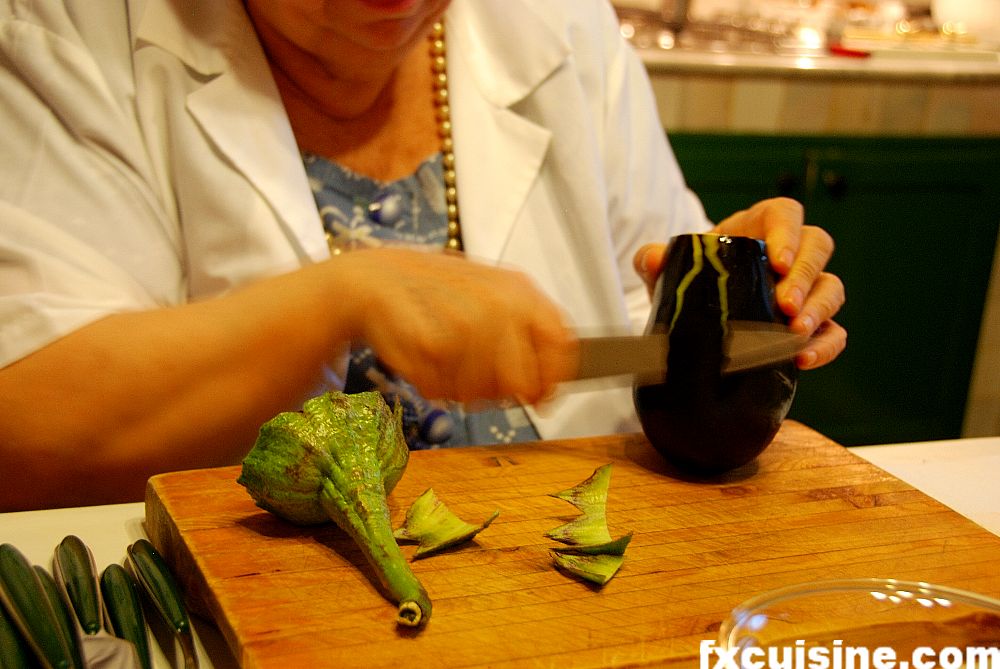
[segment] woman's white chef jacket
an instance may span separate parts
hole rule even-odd
[[[327,258],[327,247],[297,147],[267,64],[239,0],[66,0],[62,2],[0,1],[0,365],[7,364],[110,312],[161,307],[219,295],[243,283]],[[641,328],[650,310],[646,290],[632,270],[632,255],[641,244],[709,226],[699,203],[688,191],[661,130],[643,65],[619,36],[613,11],[604,0],[454,0],[447,14],[448,56],[459,196],[465,245],[470,258],[526,269],[579,328]],[[533,419],[544,439],[637,428],[628,388],[566,394]]]

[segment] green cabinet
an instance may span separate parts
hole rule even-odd
[[[1000,222],[1000,139],[820,137],[721,135],[671,135],[670,140],[691,188],[702,198],[709,216],[716,221],[763,198],[786,194],[805,204],[807,222],[830,231],[838,247],[828,268],[844,280],[848,302],[838,319],[849,331],[848,348],[839,360],[824,368],[803,373],[790,416],[847,445],[953,438],[960,436],[983,308]]]

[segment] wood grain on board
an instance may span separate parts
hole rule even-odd
[[[360,551],[335,525],[297,528],[255,507],[245,490],[236,483],[239,467],[171,473],[151,478],[146,497],[147,532],[177,573],[193,606],[215,621],[243,667],[394,667],[421,664],[438,667],[538,667],[697,666],[699,642],[716,637],[721,620],[742,600],[777,587],[825,578],[884,577],[931,582],[997,596],[1000,592],[1000,538],[805,426],[789,420],[757,462],[717,480],[692,480],[671,469],[640,434],[413,453],[406,473],[388,500],[397,527],[410,503],[429,486],[459,517],[477,523],[499,508],[500,516],[471,543],[411,563],[434,603],[428,625],[416,632],[396,627],[396,607],[382,596]],[[576,484],[609,461],[614,464],[606,515],[613,536],[634,532],[622,570],[601,589],[555,569],[544,533],[578,515],[572,505],[548,495]],[[404,554],[411,558],[415,547],[403,545]]]

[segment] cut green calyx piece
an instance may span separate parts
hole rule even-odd
[[[588,479],[569,489],[549,495],[571,503],[581,511],[581,515],[573,520],[547,532],[546,536],[567,545],[550,551],[557,565],[572,574],[600,585],[606,584],[620,568],[624,560],[624,552],[632,538],[632,532],[613,540],[607,526],[606,513],[607,496],[611,475],[611,464],[606,464],[596,469]]]
[[[565,500],[578,508],[583,513],[579,517],[546,533],[547,537],[566,544],[577,545],[595,545],[612,541],[606,522],[606,504],[611,475],[611,464],[606,464],[596,469],[590,477],[572,488],[559,492],[550,494],[550,496]]]
[[[600,585],[606,584],[617,572],[623,563],[625,556],[608,554],[594,555],[577,555],[551,551],[557,566],[574,575]]]
[[[465,522],[448,509],[438,498],[433,490],[429,488],[415,500],[407,512],[404,525],[394,532],[394,536],[397,540],[414,541],[420,543],[413,557],[420,558],[449,547],[457,545],[471,539],[488,526],[499,514],[499,510],[494,511],[492,515],[481,524],[475,525]]]
[[[402,433],[401,409],[390,410],[379,392],[349,394],[333,391],[306,401],[301,412],[281,413],[263,425],[254,447],[244,460],[239,483],[245,487],[258,506],[294,523],[306,525],[332,520],[349,534],[362,551],[398,608],[397,622],[405,627],[424,624],[432,614],[430,599],[401,552],[393,536],[387,496],[403,474],[408,460],[408,450]]]
[[[587,545],[578,544],[565,546],[553,549],[553,551],[560,554],[575,555],[624,555],[625,550],[632,539],[633,533],[630,532],[622,537],[604,543]]]

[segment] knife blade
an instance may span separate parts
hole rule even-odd
[[[796,355],[808,346],[812,339],[810,336],[793,332],[785,325],[775,323],[748,321],[730,321],[730,328],[724,348],[724,359],[722,370],[723,374],[750,370],[794,359]]]
[[[629,375],[644,383],[662,382],[666,375],[670,336],[666,334],[648,334],[589,337],[580,337],[579,342],[580,362],[576,376],[577,380]],[[810,337],[792,332],[785,325],[748,321],[730,321],[723,345],[723,360],[721,372],[727,374],[759,368],[791,359],[809,343]]]
[[[614,376],[631,375],[645,379],[664,379],[667,367],[667,356],[669,348],[669,339],[666,333],[634,336],[625,335],[614,336],[583,337],[579,339],[579,365],[576,376],[577,380],[595,379]]]

